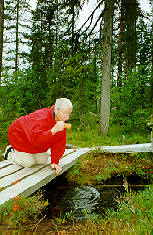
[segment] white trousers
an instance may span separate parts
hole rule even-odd
[[[9,161],[13,163],[18,164],[24,167],[30,167],[36,164],[41,164],[46,165],[48,160],[49,154],[50,153],[44,152],[45,153],[40,153],[32,154],[23,152],[19,152],[15,150],[13,150],[9,153],[8,154],[8,161]]]

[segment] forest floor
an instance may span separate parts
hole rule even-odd
[[[91,153],[80,157],[76,164],[65,174],[65,176],[69,183],[73,185],[95,185],[104,183],[109,179],[115,176],[122,176],[127,177],[131,175],[142,177],[152,184],[153,180],[153,160],[152,153],[137,153],[129,154]],[[21,231],[28,232],[28,234],[84,234],[113,234],[115,231],[123,233],[134,231],[137,235],[137,221],[131,224],[127,223],[121,223],[116,219],[106,218],[99,220],[92,220],[90,219],[84,223],[75,221],[72,218],[64,219],[59,216],[55,218],[48,218],[43,214],[40,213],[36,218],[25,217],[26,207],[24,211],[7,211],[5,215],[5,220],[2,219],[4,215],[3,210],[0,210],[0,235],[2,231],[16,232]],[[134,133],[126,134],[126,143],[122,142],[122,133],[119,132],[118,129],[114,129],[111,135],[103,137],[97,134],[95,129],[92,131],[70,131],[67,137],[69,143],[80,147],[84,147],[108,145],[116,145],[138,143],[150,143],[150,134],[145,135]],[[2,154],[5,150],[6,145],[5,143],[1,145],[0,161],[3,160]],[[150,223],[151,220],[144,218],[144,224]],[[19,217],[22,213],[23,220],[19,220]],[[142,221],[141,215],[144,216],[144,212],[139,216]],[[15,224],[17,220],[19,224]]]
[[[138,175],[151,180],[153,171],[153,160],[151,154],[135,154],[104,154],[92,153],[81,157],[75,165],[67,172],[66,177],[70,184],[91,185],[99,184],[103,181],[105,181],[115,175],[124,175],[125,177],[131,175]],[[100,221],[95,221],[89,220],[84,223],[74,221],[70,220],[72,219],[66,220],[60,217],[54,218],[48,218],[41,214],[37,219],[28,219],[23,223],[21,223],[21,226],[16,226],[5,223],[2,225],[0,225],[0,231],[25,231],[29,233],[27,234],[33,233],[38,234],[42,233],[51,234],[80,234],[89,232],[91,234],[107,234],[109,231],[110,235],[112,231],[125,232],[130,231],[127,225],[121,226],[111,220],[104,219]]]

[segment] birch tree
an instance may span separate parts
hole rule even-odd
[[[104,21],[103,32],[103,36],[101,41],[102,51],[102,73],[101,92],[101,97],[100,116],[100,130],[101,134],[107,134],[108,132],[109,127],[110,111],[110,90],[111,70],[111,58],[112,40],[112,36],[113,20],[114,4],[114,0],[105,0],[104,17],[103,16]]]

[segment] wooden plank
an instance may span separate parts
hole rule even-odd
[[[0,178],[13,173],[14,172],[15,172],[23,168],[22,166],[18,165],[13,164],[15,165],[10,165],[0,170]]]
[[[13,164],[11,163],[7,160],[4,160],[0,162],[0,171],[1,169],[2,168],[6,166]]]
[[[64,155],[63,156],[71,153],[75,151],[74,149],[65,149]]]
[[[20,170],[14,173],[15,174],[7,175],[7,176],[2,178],[1,180],[0,178],[0,187],[3,188],[1,187],[6,187],[14,183],[15,182],[19,181],[19,180],[23,179],[23,178],[33,174],[37,171],[45,167],[44,165],[36,165],[34,166],[30,167],[32,168],[23,168]]]
[[[138,144],[128,145],[112,146],[102,146],[94,148],[90,148],[93,150],[95,150],[102,153],[103,152],[119,153],[127,153],[142,152],[152,152],[151,143],[148,143],[144,144]]]
[[[21,166],[21,170],[20,168],[16,168],[16,165],[11,165],[11,168],[4,168],[5,169],[0,170],[0,176],[4,176],[4,175],[6,176],[1,179],[0,180],[0,187],[3,188],[1,187],[6,187],[10,185],[14,182],[16,182],[16,181],[21,179],[26,176],[30,175],[44,167],[46,166],[42,165],[37,165],[33,166],[30,168],[22,168]],[[65,154],[64,152],[64,157],[67,154],[69,154],[75,151],[72,149],[66,149]],[[2,165],[6,166],[5,165],[7,166],[8,165],[8,161],[7,162],[6,160],[2,162],[5,163],[5,162],[7,163]],[[49,156],[48,163],[49,165],[50,163],[50,158]],[[12,173],[14,172],[14,174],[11,174],[10,169],[11,169]],[[17,172],[14,171],[18,170],[20,171],[17,171]]]
[[[47,166],[42,169],[41,169],[34,174],[31,175],[24,178],[16,184],[7,188],[4,190],[0,192],[0,205],[4,203],[10,199],[18,195],[29,196],[41,187],[45,185],[49,182],[56,177],[56,175],[55,170],[53,170],[49,167],[51,166]],[[66,156],[61,159],[59,164],[63,165],[61,174],[68,169],[76,162],[77,158],[88,151],[89,151],[89,149],[87,150],[78,150]]]

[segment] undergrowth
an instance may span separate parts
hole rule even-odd
[[[41,200],[40,200],[35,196],[29,197],[27,198],[23,197],[19,197],[17,196],[12,199],[11,199],[0,206],[0,222],[1,226],[7,226],[7,228],[19,228],[26,224],[27,222],[37,220],[41,214],[43,208],[44,208],[46,204],[47,203]]]
[[[69,183],[72,184],[84,184],[88,185],[93,184],[98,184],[110,178],[115,175],[118,176],[122,175],[126,176],[133,175],[139,175],[144,178],[150,179],[150,181],[153,181],[153,164],[152,153],[142,153],[120,154],[100,153],[92,152],[92,153],[82,156],[78,159],[76,164],[69,170],[67,172],[66,177]]]
[[[99,129],[99,125],[95,123],[94,128],[88,125],[83,128],[74,126],[74,128],[72,124],[72,129],[68,131],[67,132],[67,143],[69,143],[79,147],[84,147],[105,146],[111,146],[127,144],[150,143],[151,141],[150,131],[143,132],[136,132],[135,130],[131,130],[127,131],[124,127],[121,127],[117,125],[110,126],[108,135],[101,135]]]
[[[153,186],[150,186],[149,188],[136,194],[136,193],[130,194],[132,193],[127,193],[119,202],[117,211],[108,211],[107,215],[107,219],[111,222],[112,221],[115,227],[124,227],[128,228],[131,232],[135,231],[140,234],[140,233],[144,232],[146,234],[152,231],[151,235],[153,232]]]

